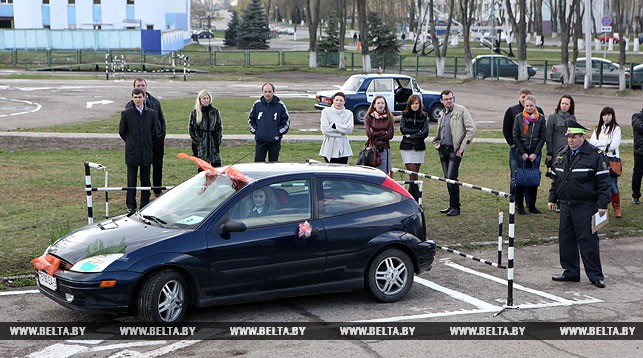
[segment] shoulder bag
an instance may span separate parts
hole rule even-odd
[[[376,146],[369,146],[368,141],[360,151],[358,155],[357,165],[361,165],[374,167],[378,167],[381,163],[379,151],[378,151]]]
[[[620,158],[616,157],[610,157],[606,155],[609,162],[610,167],[609,172],[610,170],[610,176],[614,177],[618,177],[621,175],[622,169],[622,162]],[[606,149],[605,154],[607,154],[609,147],[611,143],[607,145]]]

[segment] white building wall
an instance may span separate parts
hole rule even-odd
[[[126,0],[109,0],[109,4],[107,1],[103,0],[101,7],[101,23],[103,24],[102,29],[121,29],[125,27],[123,21],[126,17]]]
[[[42,0],[21,0],[19,1],[14,1],[13,7],[14,9],[14,25],[16,29],[28,29],[43,28],[42,21]]]
[[[76,19],[77,29],[93,29],[93,1],[85,1],[78,0],[76,3]]]
[[[142,29],[147,29],[147,25],[153,25],[155,30],[161,30],[166,29],[165,18],[165,12],[171,12],[167,9],[172,5],[173,1],[159,0],[139,0],[135,2],[135,17],[141,20]],[[183,4],[183,1],[175,1],[182,4]]]
[[[67,10],[68,0],[50,0],[50,29],[69,29],[68,23]]]

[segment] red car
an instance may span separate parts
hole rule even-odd
[[[600,42],[603,44],[611,39],[612,39],[614,44],[618,44],[620,40],[619,35],[617,34],[613,34],[613,36],[611,35],[600,35],[599,38]]]

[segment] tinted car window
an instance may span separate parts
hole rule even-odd
[[[319,198],[319,214],[321,218],[344,214],[387,205],[394,203],[399,202],[403,199],[401,195],[381,186],[363,182],[350,180],[326,179],[321,179]]]
[[[312,217],[310,187],[309,180],[294,180],[276,183],[258,188],[247,195],[231,208],[230,213],[230,218],[234,220],[239,220],[244,222],[248,228],[297,221],[308,220]]]

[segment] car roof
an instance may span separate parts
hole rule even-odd
[[[295,174],[336,174],[354,176],[361,176],[370,177],[371,179],[380,177],[383,181],[387,176],[382,171],[376,168],[360,166],[354,166],[315,162],[306,163],[284,163],[280,162],[268,163],[244,163],[234,164],[233,167],[251,179],[260,179],[277,176],[283,176]]]
[[[371,78],[389,78],[408,79],[412,79],[412,77],[411,76],[396,74],[359,74],[350,76],[351,77],[370,79]]]

